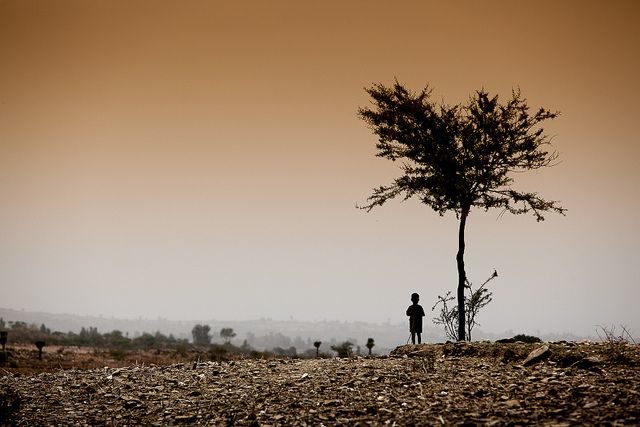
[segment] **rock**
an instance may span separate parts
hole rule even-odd
[[[596,371],[600,371],[599,367],[602,363],[601,359],[592,355],[591,357],[585,357],[575,362],[570,366],[575,368]]]
[[[507,348],[504,352],[502,357],[501,359],[502,363],[507,363],[511,362],[516,359],[517,359],[517,355],[511,348]]]
[[[583,408],[586,409],[591,409],[599,406],[598,402],[594,400],[591,400],[584,404]]]
[[[530,366],[538,363],[550,356],[551,352],[549,346],[545,345],[531,351],[523,363],[523,366]]]
[[[194,423],[197,419],[196,415],[178,415],[174,417],[174,420],[178,423]]]
[[[517,399],[510,399],[506,401],[505,400],[504,405],[510,408],[513,408],[520,407],[520,401]]]

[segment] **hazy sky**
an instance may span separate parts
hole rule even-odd
[[[417,90],[429,82],[437,98],[457,104],[481,87],[505,97],[518,86],[532,106],[560,110],[563,115],[546,127],[563,162],[554,168],[516,177],[520,189],[536,190],[547,199],[560,200],[569,213],[537,224],[533,217],[471,211],[467,229],[467,262],[469,279],[479,284],[496,268],[500,277],[491,283],[495,298],[478,319],[486,331],[559,332],[592,333],[597,324],[625,324],[637,333],[640,329],[639,223],[640,93],[640,3],[635,1],[438,2],[302,1],[0,1],[0,307],[122,317],[166,317],[172,319],[273,319],[403,321],[411,292],[420,292],[427,314],[437,295],[456,288],[457,221],[453,215],[441,217],[417,202],[392,202],[368,214],[355,208],[378,186],[400,174],[395,164],[375,157],[376,138],[355,113],[369,102],[363,88],[375,82],[392,83],[395,77]]]

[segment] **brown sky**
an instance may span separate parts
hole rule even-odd
[[[519,178],[522,186],[563,202],[569,210],[567,218],[551,218],[541,225],[526,217],[496,219],[498,212],[472,214],[469,223],[469,262],[471,279],[480,281],[495,268],[501,273],[491,308],[482,324],[488,329],[571,330],[588,334],[596,323],[625,323],[640,328],[635,302],[640,299],[638,264],[638,188],[640,69],[640,3],[634,1],[428,2],[0,1],[0,250],[1,307],[138,317],[246,319],[261,317],[313,319],[401,320],[410,292],[419,291],[426,307],[455,284],[455,218],[442,218],[415,203],[393,203],[367,215],[354,208],[372,189],[398,174],[394,165],[374,157],[375,138],[356,116],[357,107],[368,103],[363,87],[375,82],[391,83],[394,77],[417,89],[429,82],[438,98],[459,103],[480,86],[507,97],[512,87],[520,87],[532,106],[561,110],[563,115],[548,127],[563,162],[555,168]]]

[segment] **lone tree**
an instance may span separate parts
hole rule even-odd
[[[232,328],[222,328],[220,332],[220,336],[226,341],[224,342],[228,344],[232,338],[236,336],[236,334]]]
[[[498,103],[498,96],[490,97],[485,90],[476,91],[466,103],[452,106],[431,101],[431,91],[428,86],[415,94],[397,81],[391,88],[377,83],[366,90],[373,100],[370,108],[360,108],[358,114],[378,137],[378,157],[402,161],[402,174],[389,185],[376,188],[361,209],[369,211],[400,195],[406,200],[415,197],[442,216],[448,211],[453,211],[459,220],[457,263],[458,340],[465,340],[465,319],[464,290],[467,283],[464,262],[466,221],[472,208],[487,210],[494,207],[513,214],[532,213],[538,222],[544,220],[543,214],[548,211],[564,214],[565,210],[555,201],[546,201],[535,193],[518,191],[512,187],[514,173],[552,166],[558,154],[550,148],[550,139],[539,125],[543,121],[555,118],[559,113],[542,108],[532,113],[520,91],[512,91],[511,98],[504,103]]]
[[[192,330],[193,344],[199,346],[207,346],[211,344],[210,327],[209,325],[196,324]]]
[[[368,349],[368,355],[371,356],[372,349],[375,345],[375,342],[373,338],[368,338],[366,345],[366,346]]]
[[[39,360],[42,360],[42,356],[43,348],[44,348],[46,344],[45,341],[41,340],[39,340],[34,343],[38,350],[38,356]]]
[[[314,343],[313,344],[316,349],[316,357],[319,357],[319,349],[322,343],[321,341],[314,341]]]

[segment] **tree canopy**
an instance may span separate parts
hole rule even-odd
[[[401,160],[403,174],[389,185],[377,187],[362,208],[368,210],[381,205],[391,198],[401,195],[406,199],[416,197],[441,215],[448,211],[453,211],[460,215],[465,208],[478,207],[484,209],[499,208],[514,214],[533,213],[538,221],[543,220],[545,211],[565,212],[556,201],[546,201],[536,193],[518,191],[513,188],[512,174],[553,165],[558,156],[550,144],[550,139],[538,125],[545,120],[554,119],[560,113],[541,108],[532,113],[519,90],[512,91],[511,99],[499,104],[498,96],[491,96],[483,89],[475,92],[466,103],[452,106],[431,101],[431,90],[428,86],[416,94],[396,81],[392,87],[376,84],[366,90],[373,100],[373,107],[359,109],[359,115],[378,136],[377,155],[394,161]]]

